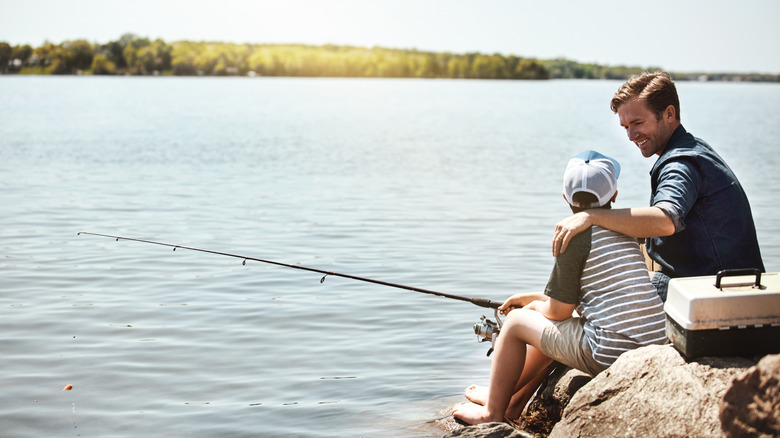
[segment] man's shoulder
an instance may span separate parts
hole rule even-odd
[[[652,173],[655,173],[665,165],[674,162],[691,165],[698,165],[699,160],[704,159],[723,161],[712,147],[707,142],[700,138],[696,137],[687,131],[680,125],[670,138],[666,147],[656,162],[653,167]]]
[[[677,147],[673,149],[665,151],[658,159],[651,170],[651,177],[658,178],[662,175],[677,171],[690,172],[701,172],[701,164],[702,155],[712,150],[708,147],[704,149],[692,144],[682,147]]]

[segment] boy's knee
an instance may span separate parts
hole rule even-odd
[[[546,326],[552,323],[540,313],[529,309],[517,309],[509,313],[506,318],[501,329],[501,333],[507,333],[511,336],[527,343],[535,345],[539,342],[542,332]]]
[[[539,313],[532,310],[524,309],[517,309],[510,312],[507,316],[505,320],[503,325],[510,327],[527,326],[532,318]]]

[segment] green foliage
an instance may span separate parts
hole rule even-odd
[[[18,70],[21,66],[26,64],[32,55],[33,51],[32,47],[28,45],[23,45],[21,46],[14,46],[12,49],[11,61],[12,65],[9,70]]]
[[[565,79],[606,79],[603,74],[603,67],[595,64],[584,64],[561,58],[543,61],[543,65],[548,69],[553,77]]]
[[[551,75],[549,71],[544,67],[543,63],[536,60],[526,59],[521,59],[516,65],[514,74],[516,79],[550,79]]]
[[[61,46],[63,50],[60,52],[61,60],[66,66],[67,73],[73,73],[89,69],[91,67],[94,55],[92,44],[91,44],[85,40],[76,40],[74,41],[65,41]]]
[[[42,46],[38,47],[33,50],[33,56],[36,61],[34,66],[39,68],[46,74],[60,74],[67,73],[65,65],[62,61],[64,57],[64,50],[61,46],[46,42]]]
[[[0,42],[0,73],[4,73],[8,71],[12,57],[13,50],[11,46],[6,42]]]
[[[113,75],[116,71],[116,66],[114,62],[110,61],[106,55],[100,54],[94,56],[93,61],[91,68],[93,75]]]
[[[545,68],[549,70],[553,78],[570,79],[609,79],[624,80],[634,75],[646,71],[663,70],[660,68],[644,68],[636,66],[631,67],[623,66],[605,66],[587,63],[580,63],[565,59],[559,58],[541,62]]]
[[[238,75],[329,77],[404,77],[437,78],[524,79],[548,79],[550,75],[539,61],[498,55],[436,53],[407,50],[328,45],[320,46],[278,44],[235,44],[231,43],[179,41],[170,45],[159,39],[154,41],[131,34],[124,34],[118,40],[102,45],[92,45],[83,40],[69,41],[56,45],[48,42],[31,50],[18,61],[27,73],[58,74],[72,74],[91,69],[94,74],[117,74],[148,75],[155,74],[231,76]]]
[[[194,60],[197,52],[192,49],[185,44],[175,45],[172,51],[172,59],[171,64],[174,75],[180,75],[184,76],[197,74],[197,69]]]
[[[46,42],[39,47],[13,46],[0,41],[0,73],[73,74],[91,70],[93,74],[170,75],[190,76],[197,75],[233,76],[240,75],[325,77],[375,77],[456,78],[524,80],[567,79],[624,79],[641,72],[658,68],[611,66],[583,63],[562,59],[541,60],[496,54],[469,53],[465,54],[439,53],[376,47],[370,48],[328,45],[318,46],[283,44],[241,44],[214,42],[179,41],[168,44],[160,39],[154,41],[127,32],[117,40],[102,45],[90,43],[84,40],[66,41],[61,44]],[[671,75],[680,80],[751,80],[780,82],[780,75],[764,75],[708,74],[697,73],[685,75]]]
[[[410,50],[387,49],[375,47],[371,49],[345,46],[263,45],[256,48],[248,58],[248,69],[264,76],[326,76],[349,77],[408,77],[431,78],[528,79],[546,79],[550,76],[537,61],[498,55],[435,53]],[[521,60],[533,65],[535,69],[516,69]]]
[[[84,40],[73,40],[57,45],[47,42],[41,46],[32,49],[28,46],[18,46],[13,48],[13,62],[18,71],[26,69],[30,71],[41,72],[45,74],[76,74],[91,68],[94,55],[93,45]]]

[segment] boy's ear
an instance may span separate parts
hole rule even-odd
[[[616,200],[618,193],[617,189],[616,191],[612,198],[611,197],[611,201],[613,204]]]

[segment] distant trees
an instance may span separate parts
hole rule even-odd
[[[175,75],[216,75],[220,76],[235,75],[244,75],[248,73],[247,61],[253,46],[223,43],[190,42],[185,41],[173,43],[171,55],[172,72]]]
[[[6,73],[11,65],[13,49],[8,43],[4,42],[0,42],[0,73]]]
[[[171,70],[172,52],[172,47],[159,39],[150,42],[147,38],[130,40],[123,50],[123,55],[126,66],[126,73],[134,75],[141,75],[160,74],[161,72]]]
[[[110,75],[115,74],[117,68],[115,63],[109,60],[107,56],[103,54],[99,54],[94,56],[91,68],[93,75]]]
[[[626,66],[603,66],[595,64],[581,63],[565,59],[560,58],[543,61],[543,65],[548,69],[553,77],[569,79],[624,79],[644,71],[653,70],[658,70],[661,68],[624,67]]]
[[[12,54],[6,55],[8,43],[0,42],[0,73],[55,74],[135,74],[142,75],[158,73],[171,69],[171,46],[160,40],[151,41],[146,38],[139,38],[132,34],[125,34],[118,40],[103,45],[91,43],[85,40],[66,41],[60,44],[46,42],[38,47],[32,48],[28,45],[10,47]]]
[[[250,75],[272,76],[381,77],[505,79],[511,80],[520,79],[541,80],[554,78],[573,79],[624,79],[648,69],[639,67],[609,66],[581,63],[565,59],[541,60],[496,54],[469,53],[465,54],[439,53],[411,50],[327,45],[319,46],[284,44],[241,44],[214,42],[177,41],[169,44],[160,39],[153,40],[128,33],[106,44],[94,44],[84,40],[66,41],[60,44],[46,42],[39,47],[13,46],[0,41],[0,73],[49,74],[223,76]],[[672,76],[677,79],[716,80],[754,80],[780,82],[780,75],[694,74]]]
[[[204,75],[227,76],[252,74],[266,76],[388,77],[517,79],[549,79],[550,75],[541,62],[531,59],[498,55],[437,53],[408,50],[327,45],[317,46],[282,44],[241,44],[210,42],[179,41],[169,44],[159,39],[153,40],[126,33],[117,40],[104,44],[92,44],[84,40],[66,41],[60,44],[47,42],[39,47],[15,46],[0,42],[0,73],[127,75]]]

